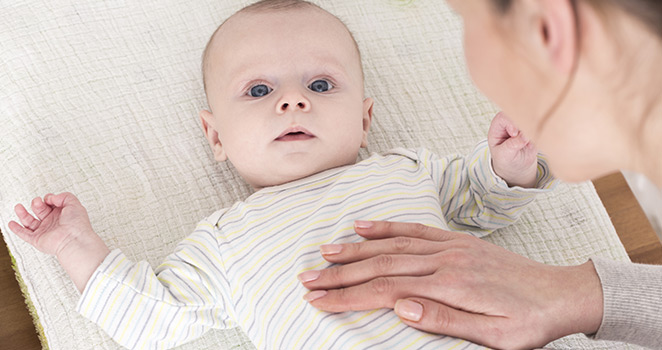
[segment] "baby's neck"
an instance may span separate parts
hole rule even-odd
[[[345,165],[329,168],[316,172],[290,179],[287,181],[261,186],[257,186],[250,184],[254,192],[256,192],[264,190],[268,191],[272,189],[282,189],[298,185],[315,179],[321,176],[327,176],[335,172],[339,172],[347,168],[355,165],[356,163]]]

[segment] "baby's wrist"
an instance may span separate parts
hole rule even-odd
[[[506,182],[509,187],[513,187],[518,186],[524,188],[536,188],[538,180],[537,171],[538,170],[537,161],[530,166],[526,169],[519,171],[515,171],[518,169],[508,168],[505,170],[501,169],[497,164],[493,164],[493,169],[496,175]]]
[[[76,286],[79,291],[82,292],[89,279],[97,268],[111,251],[96,233],[92,232],[90,234],[80,235],[65,242],[56,254],[56,257],[63,268],[67,273]]]

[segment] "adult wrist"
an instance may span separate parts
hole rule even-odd
[[[564,285],[565,292],[562,296],[564,303],[563,308],[557,316],[562,320],[564,313],[568,318],[561,322],[570,327],[562,334],[558,337],[576,333],[583,333],[587,335],[595,334],[598,330],[602,322],[603,314],[603,299],[601,283],[592,261],[590,260],[583,264],[575,266],[563,267],[566,270],[563,277],[566,282]]]

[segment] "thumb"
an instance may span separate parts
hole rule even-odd
[[[81,205],[81,204],[77,197],[71,193],[67,192],[64,192],[56,195],[49,193],[44,198],[44,202],[49,205],[57,207],[72,206],[77,206]]]
[[[394,309],[395,313],[400,317],[402,322],[412,327],[435,334],[442,334],[464,339],[481,344],[485,341],[489,333],[494,330],[494,327],[490,327],[492,319],[488,316],[461,311],[437,302],[421,298],[410,298],[397,300]]]

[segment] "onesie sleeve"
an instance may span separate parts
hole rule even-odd
[[[228,301],[229,287],[223,267],[213,226],[209,221],[201,221],[193,233],[178,245],[175,251],[154,271],[147,262],[132,263],[120,250],[113,250],[96,270],[86,285],[77,307],[78,312],[98,325],[116,341],[128,349],[163,349],[173,347],[196,338],[212,328],[228,328],[234,326],[229,315],[234,312]]]
[[[491,164],[491,158],[486,139],[477,145],[468,157],[457,156],[441,158],[436,157],[429,152],[419,155],[426,164],[437,186],[442,210],[450,229],[467,232],[479,237],[484,236],[495,230],[513,223],[518,219],[526,206],[534,200],[537,194],[549,191],[554,188],[557,182],[550,172],[546,160],[539,154],[538,161],[537,184],[535,188],[509,187],[506,182],[495,174]]]

